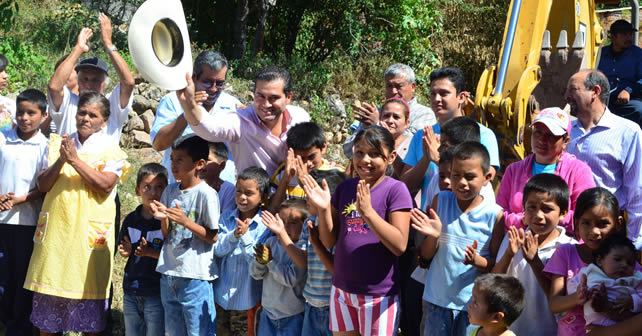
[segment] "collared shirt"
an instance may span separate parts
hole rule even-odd
[[[639,250],[642,246],[642,240],[640,236],[640,227],[642,223],[642,169],[641,165],[642,155],[642,132],[637,124],[612,113],[607,108],[597,124],[587,131],[579,120],[572,121],[571,138],[566,150],[588,164],[598,186],[603,187],[614,193],[619,202],[622,209],[626,210],[629,218],[628,229],[628,236]]]
[[[269,176],[273,174],[281,163],[287,159],[287,131],[296,124],[310,120],[308,113],[300,107],[288,105],[283,113],[285,120],[286,128],[279,137],[272,134],[259,118],[256,113],[253,105],[248,107],[213,116],[204,112],[200,123],[191,127],[197,135],[208,141],[223,141],[227,143],[236,161],[237,171],[243,171],[246,167],[257,166],[266,170]]]
[[[1,174],[0,181],[0,195],[14,192],[16,196],[22,196],[36,188],[38,174],[47,167],[46,156],[48,141],[44,135],[39,131],[28,140],[22,140],[17,133],[17,127],[0,133],[0,170]],[[12,209],[0,212],[0,223],[18,225],[35,226],[42,204],[42,198],[14,206]]]
[[[410,125],[404,133],[405,135],[410,137],[425,126],[431,126],[437,123],[437,120],[434,113],[431,108],[428,107],[419,103],[418,102],[416,97],[413,97],[408,103],[410,110]]]
[[[60,135],[76,133],[76,115],[78,107],[79,96],[73,93],[65,86],[63,90],[63,99],[59,109],[57,111],[50,95],[48,97],[48,110],[57,128]],[[109,136],[113,144],[119,144],[123,126],[127,121],[132,102],[132,95],[130,95],[126,108],[121,108],[120,99],[120,83],[106,96],[109,101],[110,107],[110,115],[108,119],[107,124],[104,129],[106,134]]]
[[[273,233],[262,223],[260,211],[252,218],[247,232],[239,238],[233,234],[237,226],[236,219],[240,217],[237,209],[222,215],[219,224],[219,237],[214,247],[214,251],[221,275],[214,283],[215,302],[225,310],[247,310],[253,307],[261,300],[262,282],[250,277],[250,265],[254,259],[254,247],[257,242],[264,243]]]
[[[285,192],[285,199],[298,198],[305,198],[305,192],[299,184],[299,182],[296,176],[293,176],[291,179]],[[270,194],[274,194],[277,190],[280,184],[284,174],[287,162],[284,162],[278,167],[276,171],[269,180],[270,184]],[[324,158],[322,160],[322,165],[317,169],[323,171],[327,171],[335,169],[339,171],[344,172],[345,168],[340,165],[329,161]]]
[[[598,69],[604,73],[608,78],[611,90],[617,88],[612,94],[618,94],[622,90],[626,90],[633,96],[642,96],[642,49],[634,45],[619,53],[614,53],[611,45],[602,48]]]
[[[150,137],[153,142],[161,128],[171,123],[184,113],[183,109],[174,91],[162,97],[157,109],[155,119],[150,131]],[[242,104],[237,98],[225,92],[221,92],[214,105],[207,113],[212,115],[216,114],[229,112],[234,110]],[[225,169],[221,173],[220,178],[231,183],[235,182],[235,169],[232,157],[227,162]],[[171,169],[171,165],[170,156],[172,151],[171,146],[165,150],[161,163],[168,171],[169,184],[175,182]],[[195,133],[188,124],[181,136],[181,137]]]

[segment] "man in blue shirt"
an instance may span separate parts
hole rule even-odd
[[[609,81],[610,86],[613,90],[610,94],[608,107],[613,113],[635,122],[639,125],[642,125],[642,49],[637,46],[632,44],[633,38],[633,33],[637,34],[638,30],[625,20],[617,20],[611,25],[610,30],[611,45],[606,46],[602,48],[598,69],[606,75]]]
[[[222,54],[209,50],[200,53],[194,62],[192,78],[196,88],[196,100],[211,114],[234,110],[242,104],[238,99],[224,92],[228,67],[227,59]],[[169,170],[169,184],[175,182],[170,166],[171,145],[179,138],[194,133],[184,118],[183,111],[175,92],[170,92],[162,98],[157,109],[155,119],[150,132],[153,148],[158,151],[165,151],[161,164]],[[234,184],[236,174],[233,160],[230,156],[225,168],[221,173],[220,178]]]

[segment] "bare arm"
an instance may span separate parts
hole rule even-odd
[[[310,237],[310,241],[317,255],[324,266],[329,273],[334,273],[334,265],[333,256],[323,245],[320,240],[318,236],[318,230],[316,236],[313,235],[311,229]]]
[[[183,89],[176,92],[178,98],[184,111],[184,116],[189,125],[195,125],[199,124],[202,117],[202,113],[201,106],[196,102],[195,97],[195,86],[193,81],[189,73],[186,73],[187,86]]]
[[[291,180],[296,174],[296,167],[294,153],[292,149],[290,148],[287,153],[286,164],[283,171],[282,177],[274,194],[271,195],[267,209],[271,213],[277,213],[279,207],[286,197],[286,192],[288,187]]]
[[[92,30],[88,28],[82,28],[78,36],[76,44],[68,56],[60,65],[56,70],[48,85],[48,92],[51,97],[53,103],[56,110],[59,110],[63,100],[64,88],[66,82],[74,69],[75,65],[82,54],[88,51],[89,49],[87,42],[93,34]]]
[[[338,226],[334,224],[339,222],[337,210],[331,206],[331,195],[327,184],[324,179],[322,189],[310,175],[306,175],[302,177],[301,182],[306,193],[307,199],[312,205],[318,209],[318,223],[320,240],[326,248],[332,248],[336,243],[338,235]]]
[[[554,274],[551,279],[549,302],[549,307],[552,313],[560,313],[565,312],[579,305],[583,305],[587,301],[586,277],[584,276],[582,284],[580,285],[575,293],[568,295],[564,295],[565,285],[565,276]]]
[[[112,63],[114,66],[120,80],[120,108],[123,109],[127,106],[135,85],[135,81],[127,63],[117,51],[110,51],[108,54]],[[112,28],[110,20],[104,13],[99,13],[99,19],[101,27],[101,41],[106,51],[113,46],[112,39]]]
[[[161,151],[166,149],[170,147],[176,139],[178,139],[183,133],[187,126],[187,122],[184,115],[179,115],[175,120],[159,129],[159,130],[154,139],[152,146],[157,151]]]
[[[415,166],[411,166],[403,164],[402,172],[399,180],[405,184],[408,188],[411,194],[416,194],[420,189],[426,172],[429,168],[430,160],[423,156]]]
[[[45,193],[51,190],[57,179],[64,164],[64,159],[58,158],[54,164],[45,170],[40,173],[38,177],[38,188],[41,192]]]
[[[357,210],[361,216],[370,227],[373,232],[385,247],[398,257],[405,252],[407,246],[410,218],[409,210],[403,210],[393,211],[389,213],[389,223],[385,220],[372,208],[370,187],[364,180],[360,180],[357,185],[356,206]]]
[[[637,314],[637,315],[627,320],[608,327],[594,326],[595,325],[586,326],[589,331],[588,336],[611,336],[615,335],[622,336],[636,336],[640,334],[640,330],[642,330],[642,314]]]
[[[434,210],[437,208],[438,200],[438,195],[433,200],[432,207],[428,211],[427,215],[419,209],[412,209],[410,215],[413,228],[426,237],[423,241],[420,247],[420,254],[424,259],[429,260],[433,258],[438,248],[438,240],[441,234],[442,224],[439,217]]]
[[[307,252],[295,245],[285,230],[284,224],[278,214],[275,216],[268,211],[262,211],[262,223],[278,237],[287,254],[298,267],[304,269],[307,267]]]

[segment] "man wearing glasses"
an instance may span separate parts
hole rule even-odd
[[[195,100],[211,115],[232,111],[242,105],[239,100],[223,91],[229,64],[223,55],[214,51],[208,50],[200,53],[194,62],[192,78],[195,85]],[[171,92],[162,98],[157,109],[155,119],[150,134],[152,141],[153,148],[158,151],[165,151],[161,164],[168,169],[169,176],[169,183],[175,182],[170,165],[171,144],[180,137],[194,133],[184,118],[183,111],[175,92]],[[221,179],[235,183],[235,169],[231,156],[221,174]]]

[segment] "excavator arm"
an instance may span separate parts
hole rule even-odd
[[[473,112],[476,119],[496,132],[504,163],[523,159],[530,151],[529,136],[525,136],[529,125],[541,108],[556,106],[561,107],[565,106],[564,94],[567,81],[578,70],[596,67],[605,34],[596,15],[595,3],[620,3],[612,0],[512,0],[509,9],[500,57],[499,64],[486,69],[481,76],[477,85]],[[637,25],[638,0],[633,0],[633,24]],[[551,42],[554,38],[557,42],[554,47]]]

